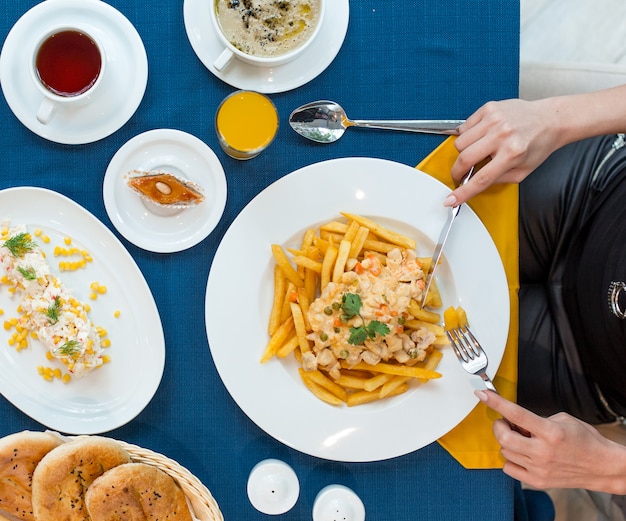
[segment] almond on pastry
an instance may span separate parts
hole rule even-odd
[[[0,441],[0,520],[3,512],[21,520],[34,521],[32,502],[32,478],[36,467],[46,454],[63,443],[59,437],[51,433],[27,431],[23,431],[3,437]]]
[[[156,204],[164,206],[173,206],[184,207],[196,205],[203,201],[204,197],[199,186],[189,181],[178,178],[172,174],[160,171],[154,171],[146,172],[134,170],[127,182],[128,186],[145,198]]]
[[[187,505],[184,493],[174,479],[166,473],[154,466],[142,463],[129,463],[114,468],[106,472],[89,486],[86,495],[86,506],[92,521],[192,521],[193,519]]]
[[[107,438],[96,436],[82,438],[78,438],[63,444],[49,452],[40,462],[33,475],[32,494],[33,512],[37,520],[54,521],[90,521],[85,504],[85,493],[94,480],[111,468],[131,462],[130,456],[119,443]]]

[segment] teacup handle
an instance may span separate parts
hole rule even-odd
[[[36,115],[38,121],[45,125],[51,120],[54,115],[56,111],[56,103],[51,100],[47,98],[43,98]]]
[[[218,71],[220,71],[226,67],[230,62],[235,54],[229,49],[225,48],[215,61],[213,63],[214,68]]]

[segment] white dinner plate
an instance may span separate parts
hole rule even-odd
[[[180,251],[192,247],[208,236],[218,223],[224,211],[227,195],[227,185],[224,170],[218,158],[208,145],[193,135],[175,129],[157,129],[135,136],[119,149],[112,159],[106,171],[103,186],[103,196],[106,210],[113,224],[124,237],[134,244],[149,251],[164,253]],[[132,190],[127,186],[128,173],[134,170],[162,170],[197,184],[203,189],[205,200],[195,206],[180,210],[166,212],[146,203]]]
[[[237,88],[253,90],[264,93],[276,93],[288,91],[304,85],[322,73],[332,62],[340,50],[347,32],[349,20],[349,0],[328,0],[322,25],[316,38],[304,52],[295,59],[285,64],[274,67],[262,67],[249,64],[234,58],[228,66],[219,72],[212,64],[224,49],[211,24],[209,11],[214,3],[208,0],[184,0],[184,22],[188,38],[195,53],[211,73],[226,83]]]
[[[135,112],[143,97],[147,83],[148,67],[146,51],[137,30],[124,15],[108,4],[99,0],[45,0],[31,8],[15,23],[5,40],[0,58],[0,77],[2,89],[8,105],[19,120],[34,133],[48,140],[65,144],[85,144],[105,138],[123,126]],[[90,103],[75,107],[60,107],[48,124],[42,124],[35,118],[41,99],[41,95],[31,79],[29,67],[31,50],[35,44],[35,39],[49,28],[78,22],[101,41],[106,53],[106,72]]]
[[[449,191],[441,182],[411,167],[382,159],[348,158],[317,163],[294,172],[272,184],[249,203],[234,221],[219,246],[209,274],[206,292],[206,326],[210,349],[218,371],[231,396],[252,421],[274,438],[299,451],[325,459],[341,461],[376,461],[406,454],[433,442],[456,426],[478,402],[472,390],[478,388],[480,380],[463,372],[451,349],[445,349],[438,370],[443,376],[424,385],[413,385],[407,393],[390,399],[350,408],[330,406],[313,396],[300,381],[294,357],[271,360],[262,366],[259,362],[268,340],[267,327],[273,292],[273,262],[270,245],[274,243],[297,248],[305,230],[338,217],[341,211],[364,215],[400,232],[416,237],[418,256],[430,256],[448,213],[441,203]],[[474,331],[490,357],[489,374],[495,374],[503,354],[508,334],[509,301],[506,277],[501,260],[489,233],[469,207],[463,207],[450,236],[436,278],[445,307],[461,305],[466,309]]]
[[[45,381],[38,373],[37,366],[64,367],[46,359],[44,346],[32,339],[28,348],[18,351],[7,343],[12,332],[0,328],[0,363],[3,373],[0,383],[0,392],[13,404],[35,420],[52,429],[69,434],[92,434],[105,432],[126,424],[145,408],[158,388],[164,368],[165,352],[164,337],[160,317],[150,290],[139,268],[119,240],[94,216],[78,204],[56,192],[36,187],[21,187],[0,190],[0,220],[10,219],[12,225],[26,225],[29,233],[39,229],[51,239],[48,244],[34,237],[43,248],[53,271],[78,300],[91,304],[89,316],[94,324],[105,329],[112,345],[106,350],[112,361],[80,378],[73,378],[66,384],[59,380]],[[72,245],[88,251],[94,260],[86,268],[73,271],[58,271],[58,262],[70,258],[53,256],[54,246],[66,247],[64,237],[71,237]],[[18,298],[10,298],[7,286],[0,285],[0,307],[4,312],[3,321],[17,316]],[[95,300],[90,299],[90,285],[96,281],[108,289]],[[120,311],[119,317],[113,316],[116,310]]]

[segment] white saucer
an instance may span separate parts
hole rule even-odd
[[[125,124],[135,112],[143,97],[147,83],[148,66],[146,52],[138,32],[126,17],[110,5],[100,0],[47,0],[38,4],[25,13],[14,25],[5,40],[0,58],[0,77],[2,89],[8,104],[15,115],[25,126],[38,135],[51,141],[67,144],[81,144],[93,142],[108,136]],[[35,116],[41,97],[30,76],[29,67],[30,54],[34,41],[47,27],[74,22],[87,27],[103,44],[106,51],[107,71],[90,104],[77,108],[59,108],[50,122],[46,125],[41,124]]]
[[[264,93],[273,93],[284,92],[301,86],[315,78],[325,70],[335,58],[343,43],[347,31],[349,19],[349,0],[328,0],[321,29],[315,40],[299,57],[288,63],[277,67],[263,67],[251,65],[235,58],[223,71],[217,71],[212,64],[222,51],[223,47],[214,31],[210,20],[209,11],[213,3],[207,0],[184,0],[184,21],[188,37],[196,54],[209,71],[226,83],[237,88],[253,90]]]
[[[226,203],[227,188],[225,173],[217,156],[205,143],[193,135],[174,129],[158,129],[146,132],[134,137],[121,147],[111,160],[106,171],[103,186],[103,195],[105,207],[111,222],[126,239],[145,250],[161,253],[182,251],[195,245],[208,236],[221,219]],[[127,173],[136,170],[163,170],[200,185],[203,189],[205,200],[193,207],[169,213],[150,208],[127,184]]]

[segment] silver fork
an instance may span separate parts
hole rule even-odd
[[[463,325],[446,331],[446,334],[460,363],[464,370],[471,374],[480,376],[488,389],[499,394],[491,379],[486,372],[488,365],[488,358],[486,353],[467,325]],[[530,432],[514,424],[505,418],[503,418],[513,430],[527,437],[531,436]]]

